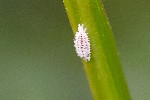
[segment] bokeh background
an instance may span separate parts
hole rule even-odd
[[[62,0],[0,0],[0,100],[92,100],[91,93],[89,89],[88,84],[85,73],[80,60],[76,55],[73,45],[73,34],[66,14]],[[129,87],[130,92],[133,100],[150,100],[150,44],[149,46],[150,39],[150,0],[104,0],[104,5],[112,27],[115,37],[118,49],[125,74]]]

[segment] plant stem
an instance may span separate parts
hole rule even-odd
[[[115,42],[113,34],[109,23],[103,7],[102,1],[96,0],[64,0],[64,4],[71,24],[74,34],[77,32],[78,24],[83,24],[87,28],[87,32],[90,40],[91,46],[91,59],[89,62],[83,61],[84,66],[87,76],[92,93],[95,100],[131,100],[128,90],[121,66],[119,57],[117,51]]]

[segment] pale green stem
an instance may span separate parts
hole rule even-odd
[[[104,8],[101,0],[64,0],[64,4],[67,12],[68,17],[72,27],[74,34],[76,33],[78,28],[78,24],[84,24],[85,28],[87,28],[87,32],[90,40],[91,46],[91,60],[87,62],[83,61],[84,66],[87,76],[92,93],[95,100],[131,100],[128,90],[127,86],[121,66],[117,51],[115,42],[113,34],[111,28],[104,10]]]

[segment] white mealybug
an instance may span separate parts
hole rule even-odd
[[[90,42],[88,37],[88,33],[86,33],[86,28],[84,28],[83,23],[81,26],[79,23],[78,28],[78,33],[77,31],[75,37],[74,42],[74,46],[76,50],[76,52],[80,58],[82,58],[87,61],[90,61],[90,57],[91,59],[90,55],[91,51],[90,53]]]

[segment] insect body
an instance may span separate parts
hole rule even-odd
[[[79,23],[78,28],[78,33],[77,31],[75,37],[74,42],[74,46],[76,50],[76,52],[80,58],[82,58],[87,61],[90,61],[90,57],[91,59],[90,55],[91,51],[90,53],[90,42],[88,37],[88,33],[86,33],[86,28],[84,28],[83,23],[81,26]]]

